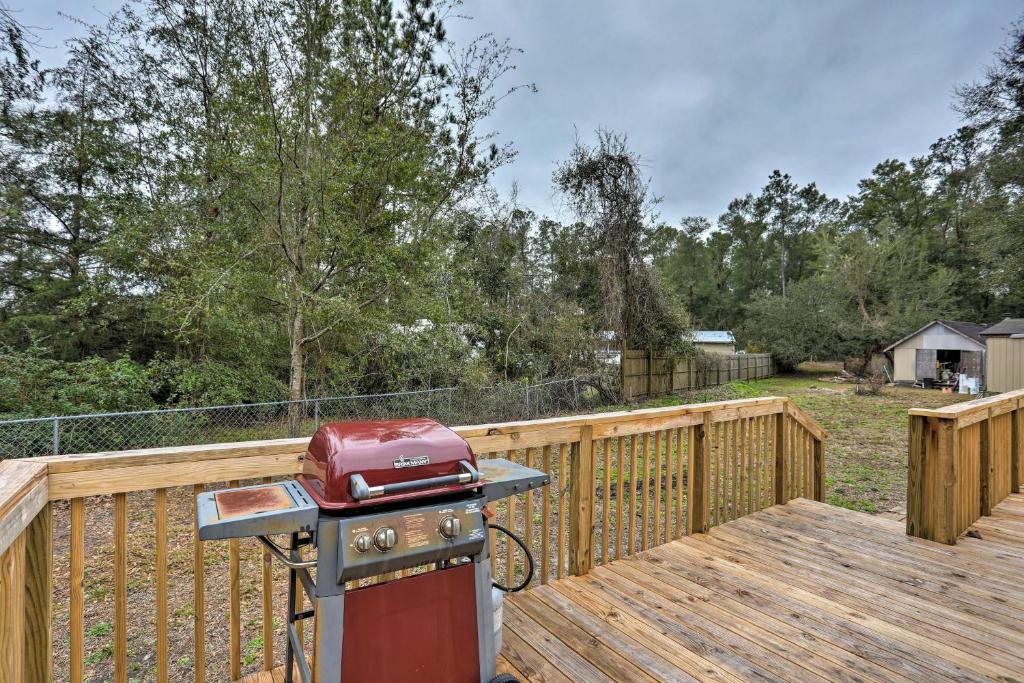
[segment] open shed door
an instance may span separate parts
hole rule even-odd
[[[981,378],[983,375],[983,351],[963,351],[961,354],[961,372],[969,377],[974,377]]]
[[[936,374],[937,353],[935,349],[916,349],[916,363],[915,378],[918,380],[929,378],[934,379]]]

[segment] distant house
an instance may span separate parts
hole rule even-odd
[[[992,392],[1002,392],[1024,388],[1024,318],[1008,318],[985,329],[980,333],[986,342],[986,390]]]
[[[693,332],[692,341],[697,348],[707,353],[720,354],[734,354],[736,342],[734,335],[731,331],[717,331],[702,330]]]
[[[986,347],[981,333],[987,326],[968,322],[949,320],[934,320],[889,346],[883,352],[892,354],[894,371],[893,380],[898,383],[920,383],[927,385],[954,383],[959,373],[978,378],[983,385]]]

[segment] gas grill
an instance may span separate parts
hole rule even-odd
[[[294,663],[302,680],[387,683],[401,681],[489,682],[495,677],[496,644],[488,527],[488,503],[550,483],[548,475],[501,458],[477,461],[467,443],[451,430],[429,419],[331,423],[317,430],[303,459],[303,471],[297,480],[203,493],[196,498],[200,540],[256,537],[289,569],[285,677],[291,683]],[[295,623],[315,615],[313,671],[300,644]],[[295,606],[299,589],[307,595],[313,609],[297,612]],[[423,572],[401,578],[389,578],[395,571],[423,567]],[[346,589],[369,576],[381,579],[375,584]],[[288,534],[289,546],[281,547],[269,536]],[[316,559],[305,559],[300,548],[313,546]]]

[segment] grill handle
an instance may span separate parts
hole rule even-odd
[[[362,501],[383,496],[427,488],[456,484],[465,484],[479,481],[480,477],[479,471],[466,460],[460,460],[459,465],[464,471],[457,474],[394,483],[370,487],[361,474],[353,474],[350,478],[350,493],[355,500]]]
[[[283,549],[266,536],[262,535],[257,536],[258,540],[266,546],[271,552],[275,556],[284,564],[292,569],[308,569],[317,566],[317,560],[310,560],[296,561],[289,558],[285,553],[285,549]]]

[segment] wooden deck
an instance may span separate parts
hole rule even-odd
[[[903,523],[800,499],[750,515],[710,530],[592,570],[587,576],[567,578],[511,597],[504,607],[504,650],[498,669],[527,681],[776,680],[799,681],[1024,681],[1024,629],[1020,628],[1024,599],[1024,495],[1014,494],[974,525],[957,546],[947,546],[906,536]],[[281,669],[243,679],[247,683],[282,681]]]
[[[1024,497],[1017,493],[971,527],[981,538],[965,538],[952,547],[908,537],[902,524],[801,499],[730,522],[704,535],[692,536],[513,597],[505,605],[505,657],[522,680],[555,681],[743,680],[846,681],[1024,680],[1024,629],[1020,628],[1024,600]]]

